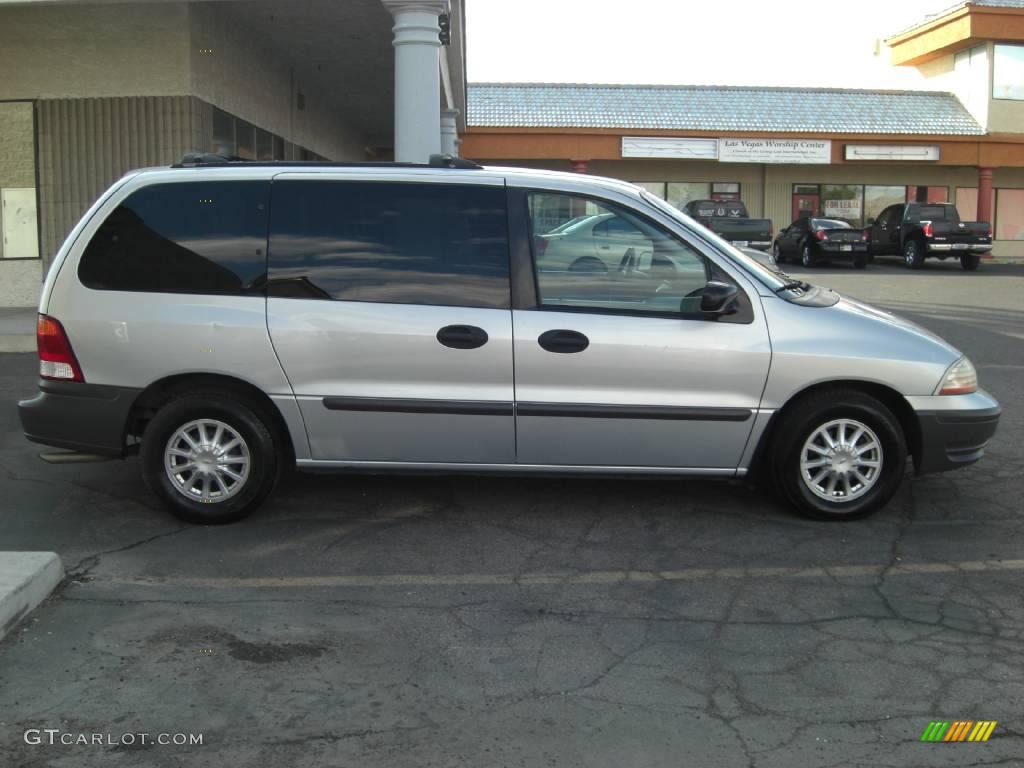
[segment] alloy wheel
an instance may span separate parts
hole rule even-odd
[[[818,497],[831,502],[849,502],[861,498],[874,487],[882,473],[883,457],[881,442],[873,430],[861,422],[850,419],[836,419],[823,424],[812,432],[803,445],[800,455],[800,475],[806,487]]]
[[[164,453],[164,468],[172,486],[186,498],[203,503],[216,503],[225,501],[240,492],[247,482],[251,461],[249,448],[242,436],[228,424],[214,419],[198,419],[183,425],[172,434],[166,445]]]

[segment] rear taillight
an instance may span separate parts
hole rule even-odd
[[[546,238],[542,237],[534,237],[535,245],[535,252],[537,257],[542,256],[545,252],[549,242]]]
[[[988,237],[992,239],[993,233],[993,229],[991,224],[989,224],[988,233]]]
[[[923,233],[925,237],[933,237],[933,226],[931,221],[922,222]]]
[[[815,231],[815,236],[819,241],[823,241],[828,239],[828,235],[823,229],[819,229]]]
[[[37,325],[37,344],[39,360],[39,372],[42,379],[80,382],[84,382],[84,377],[63,327],[58,320],[43,314],[39,314]]]
[[[868,230],[864,230],[861,235],[860,241],[865,242],[869,241],[869,234]]]
[[[774,235],[774,230],[773,223],[769,222],[768,234],[770,240]]]

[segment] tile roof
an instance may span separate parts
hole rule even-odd
[[[831,133],[963,135],[984,135],[984,131],[953,94],[941,92],[892,91],[806,88],[504,83],[469,83],[467,124],[471,127],[548,127]]]

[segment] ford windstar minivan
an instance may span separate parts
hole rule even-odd
[[[177,516],[203,524],[234,521],[257,509],[289,467],[344,470],[766,477],[794,510],[816,518],[859,518],[885,505],[899,486],[911,457],[917,474],[953,469],[978,461],[997,426],[1000,405],[978,387],[974,366],[959,350],[913,323],[760,265],[658,198],[627,182],[574,174],[482,166],[442,156],[424,165],[248,163],[193,155],[178,166],[132,172],[113,185],[80,220],[54,259],[42,294],[38,322],[40,394],[19,404],[28,439],[82,454],[118,457],[139,454],[145,481]]]

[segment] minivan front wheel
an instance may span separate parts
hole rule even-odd
[[[793,409],[780,415],[783,419],[773,450],[773,475],[778,490],[802,515],[817,519],[853,519],[863,517],[884,506],[897,490],[905,471],[907,451],[904,435],[897,419],[880,400],[855,390],[820,392],[795,405]]]
[[[188,522],[210,524],[228,523],[241,519],[256,509],[273,489],[278,475],[278,458],[272,430],[261,415],[242,401],[231,398],[219,392],[190,392],[172,399],[159,410],[145,430],[141,452],[144,478],[150,488],[177,517]]]

